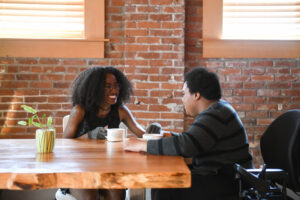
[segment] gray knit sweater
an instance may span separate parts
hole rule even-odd
[[[252,163],[252,157],[249,151],[249,146],[247,136],[241,120],[231,105],[225,101],[222,100],[213,104],[206,110],[197,115],[194,122],[189,129],[181,134],[175,135],[171,137],[158,140],[149,140],[147,144],[147,152],[151,154],[170,155],[177,155],[185,157],[192,157],[192,173],[204,175],[211,174],[216,174],[221,167],[228,164],[238,163],[245,167],[251,167]]]

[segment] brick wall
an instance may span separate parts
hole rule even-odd
[[[300,108],[300,59],[206,59],[202,59],[202,43],[200,39],[202,35],[202,0],[111,0],[106,2],[106,37],[111,41],[105,45],[105,59],[100,59],[16,58],[0,58],[0,137],[34,137],[34,130],[16,125],[18,120],[22,120],[28,115],[20,109],[20,105],[25,104],[32,106],[54,117],[54,124],[60,136],[62,132],[62,117],[68,114],[71,108],[69,101],[69,86],[71,82],[80,71],[91,66],[105,65],[113,65],[124,71],[131,81],[135,89],[135,94],[128,106],[136,118],[144,127],[154,121],[160,122],[165,129],[181,131],[187,128],[193,119],[184,116],[181,98],[182,77],[185,72],[197,66],[204,66],[218,74],[222,83],[224,98],[233,104],[246,127],[257,167],[262,163],[259,153],[259,139],[268,124],[283,111],[294,108]]]
[[[182,86],[182,75],[184,71],[184,28],[185,12],[183,0],[111,0],[106,2],[106,37],[111,41],[105,45],[105,59],[70,59],[46,58],[0,58],[0,126],[1,130],[0,137],[34,137],[34,128],[27,128],[17,125],[17,121],[22,120],[28,116],[19,105],[26,104],[54,117],[54,122],[59,138],[62,133],[62,116],[69,114],[71,108],[69,100],[69,86],[71,82],[80,71],[91,66],[110,65],[115,66],[126,73],[136,91],[131,102],[128,106],[138,121],[145,127],[154,120],[160,122],[166,129],[182,131],[183,123],[183,109],[180,98],[180,90]]]

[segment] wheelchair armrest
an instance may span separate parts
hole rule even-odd
[[[259,176],[254,174],[250,172],[249,172],[244,168],[241,166],[237,164],[236,164],[234,165],[237,172],[240,176],[241,180],[242,179],[257,190],[260,194],[264,195],[269,191],[270,187],[270,183],[258,177]]]
[[[267,179],[271,180],[278,179],[285,180],[289,177],[288,176],[287,172],[281,169],[273,168],[269,168],[267,169],[266,170],[266,174],[265,174]],[[262,169],[246,169],[246,171],[255,175],[259,175],[260,174]]]

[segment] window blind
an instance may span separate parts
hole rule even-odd
[[[0,38],[13,38],[36,39],[84,39],[84,0],[0,0]]]
[[[223,16],[222,39],[241,39],[252,40],[250,39],[259,40],[300,40],[300,0],[223,0]]]

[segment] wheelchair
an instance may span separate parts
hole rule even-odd
[[[261,169],[246,169],[235,163],[236,177],[239,184],[239,199],[244,200],[300,200],[300,123],[300,109],[285,111],[271,123],[263,134],[260,141],[260,146],[263,159],[265,164]]]

